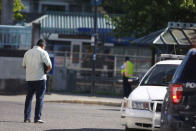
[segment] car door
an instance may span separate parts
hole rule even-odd
[[[177,82],[180,83],[182,83],[183,87],[182,94],[182,102],[180,103],[183,105],[178,107],[183,109],[180,109],[179,113],[182,118],[185,122],[195,122],[196,120],[196,55],[195,53],[191,53],[186,57],[188,57],[185,63],[183,68],[182,69],[180,76]]]

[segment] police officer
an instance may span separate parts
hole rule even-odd
[[[130,60],[129,62],[129,57],[125,57],[125,61],[123,65],[121,67],[122,71],[121,69],[121,73],[123,77],[123,97],[127,97],[127,99],[132,90],[131,83],[127,80],[132,77],[134,71],[134,67],[132,62]]]

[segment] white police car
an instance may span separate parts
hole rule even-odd
[[[130,130],[133,131],[133,129],[138,129],[155,130],[159,130],[160,128],[160,118],[161,108],[164,97],[166,93],[166,89],[168,84],[171,80],[176,69],[180,64],[182,60],[164,60],[157,63],[150,68],[144,76],[137,87],[135,88],[126,100],[126,104],[127,103],[122,115],[126,118],[126,126],[125,130],[128,131]],[[178,55],[178,56],[174,57],[173,55],[173,58],[178,58],[183,57]],[[170,55],[166,57],[171,57]]]

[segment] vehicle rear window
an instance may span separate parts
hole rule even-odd
[[[176,69],[177,69],[178,65],[164,64],[160,64],[162,65],[156,65],[145,77],[141,83],[141,85],[145,85],[160,86],[167,86],[168,84],[171,80]]]
[[[179,80],[181,83],[190,82],[196,82],[196,55],[191,55],[184,67],[181,75]]]

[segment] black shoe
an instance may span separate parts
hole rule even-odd
[[[40,119],[41,120],[35,120],[34,123],[46,123],[44,121]]]
[[[25,123],[29,123],[32,122],[28,119],[25,119],[24,122]]]

